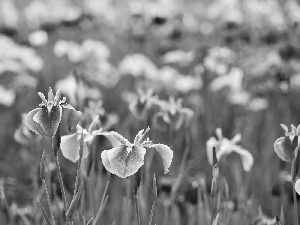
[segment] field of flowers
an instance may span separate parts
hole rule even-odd
[[[299,150],[300,121],[300,2],[296,0],[127,0],[0,0],[0,225],[133,225],[293,225],[298,225],[300,184],[300,158]]]

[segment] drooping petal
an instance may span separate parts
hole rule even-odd
[[[284,161],[289,162],[293,161],[295,158],[296,149],[298,145],[298,138],[296,135],[293,139],[293,141],[291,141],[289,137],[281,137],[276,140],[274,144],[274,149],[279,158]]]
[[[116,171],[116,173],[115,174],[122,178],[125,178],[132,175],[137,172],[140,167],[144,164],[144,156],[147,150],[143,148],[138,146],[133,146],[131,150],[129,151],[127,150],[128,146],[123,145],[112,149],[108,151],[108,157],[112,170]]]
[[[249,171],[251,170],[254,160],[252,154],[247,150],[236,146],[233,150],[234,151],[240,155],[241,156],[242,164],[244,171],[250,172]]]
[[[63,156],[71,161],[75,163],[80,157],[79,155],[80,141],[80,135],[79,135],[76,133],[68,135],[66,135],[61,137],[61,145],[60,145]],[[84,159],[87,158],[89,151],[88,153],[88,148],[85,142],[84,141],[83,148],[83,154],[82,158]]]
[[[173,152],[167,145],[161,144],[153,144],[149,147],[152,147],[156,148],[156,149],[160,155],[162,159],[163,163],[164,171],[164,173],[168,173],[169,172],[169,168],[172,162],[173,156]]]
[[[108,154],[109,150],[104,150],[101,154],[101,156],[103,164],[107,171],[108,171],[113,174],[115,174],[118,172],[112,168],[109,161],[108,156]]]
[[[207,158],[210,165],[213,165],[213,148],[218,146],[219,145],[218,142],[215,137],[211,137],[206,143]],[[218,157],[217,158],[219,161]]]
[[[300,179],[298,179],[295,183],[295,187],[294,187],[298,195],[300,195]]]
[[[48,111],[46,107],[41,108],[38,112],[34,115],[33,120],[41,126],[46,135],[47,136],[51,138],[54,136],[58,128],[59,124],[61,120],[62,111],[61,107],[57,106],[53,106],[50,113],[48,113]]]
[[[76,127],[76,126],[80,119],[82,114],[80,111],[76,111],[71,105],[67,104],[61,104],[62,107],[67,110],[67,120],[68,128],[69,132],[72,132]]]
[[[41,125],[35,121],[34,120],[33,118],[37,112],[38,114],[38,112],[43,109],[40,108],[36,108],[38,109],[35,109],[31,111],[26,115],[25,119],[25,123],[30,130],[37,134],[41,134],[43,136],[47,136],[43,129]]]

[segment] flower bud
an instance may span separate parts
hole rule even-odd
[[[291,140],[290,141],[290,137],[281,137],[276,140],[274,144],[274,149],[276,153],[280,159],[287,162],[291,162],[295,159],[296,155],[296,149],[298,146],[298,136],[296,136]]]

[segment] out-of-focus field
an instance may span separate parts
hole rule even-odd
[[[273,145],[275,140],[285,134],[279,124],[300,124],[300,41],[299,24],[300,6],[297,0],[213,0],[146,0],[142,1],[92,0],[79,1],[55,0],[0,0],[0,225],[45,224],[37,199],[47,205],[39,175],[39,165],[43,150],[47,153],[47,172],[50,197],[58,224],[64,224],[63,205],[54,163],[52,156],[51,140],[28,130],[24,122],[24,115],[41,104],[37,92],[47,93],[50,86],[55,90],[60,89],[70,105],[84,113],[79,124],[87,129],[95,116],[99,116],[100,125],[106,131],[116,131],[132,142],[139,130],[150,127],[150,139],[155,143],[161,143],[170,146],[174,154],[169,174],[164,174],[161,160],[154,150],[146,150],[145,164],[141,169],[142,178],[138,201],[142,224],[148,224],[152,202],[152,180],[154,172],[157,179],[158,194],[152,224],[165,224],[201,225],[211,224],[211,216],[219,212],[220,218],[216,224],[276,224],[275,216],[279,216],[282,208],[285,216],[285,224],[293,224],[293,207],[292,184],[289,177],[291,165],[280,160],[274,152]],[[111,143],[103,136],[97,136],[89,144],[89,157],[83,160],[81,167],[81,179],[85,183],[79,204],[73,217],[74,224],[87,224],[90,218],[95,218],[101,201],[108,174],[101,161],[101,151],[111,149]],[[211,201],[212,166],[208,163],[206,142],[216,134],[216,128],[222,128],[223,136],[229,139],[240,133],[241,137],[240,145],[253,155],[254,163],[249,171],[244,171],[240,155],[235,152],[223,155],[218,164],[220,171],[219,194],[214,198],[217,208]],[[107,191],[109,198],[98,224],[136,224],[135,208],[130,188],[130,180],[113,175]],[[77,165],[67,159],[59,152],[60,163],[69,203],[73,192]],[[167,110],[175,110],[176,116],[167,119],[166,112],[156,105],[134,105],[135,102],[151,99],[145,93],[150,90],[166,105]],[[173,104],[172,99],[182,99],[182,105]],[[183,113],[186,107],[192,111],[193,115]],[[68,134],[67,129],[62,126],[62,135]]]

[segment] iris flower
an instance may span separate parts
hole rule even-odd
[[[172,160],[173,156],[173,152],[167,145],[161,144],[154,144],[148,139],[147,135],[150,130],[149,126],[145,131],[143,130],[139,131],[134,140],[133,144],[131,143],[121,135],[116,132],[109,132],[112,136],[120,142],[120,145],[109,150],[104,150],[101,154],[102,161],[105,168],[110,172],[122,178],[125,178],[134,174],[135,174],[144,163],[144,157],[146,152],[146,148],[150,148],[154,147],[160,155],[163,161],[164,173],[168,173]]]
[[[300,124],[297,128],[293,125],[291,125],[291,127],[292,131],[290,133],[287,126],[281,123],[281,127],[285,130],[285,137],[281,137],[276,140],[274,144],[274,150],[279,158],[284,161],[289,162],[290,162],[294,161],[297,155],[298,150],[299,146],[298,137],[300,134]]]
[[[76,132],[72,134],[62,136],[61,139],[61,145],[60,145],[63,156],[71,161],[75,163],[80,157],[79,152],[80,146],[81,132],[83,135],[83,152],[82,159],[88,158],[87,157],[89,153],[89,148],[88,146],[93,140],[97,135],[101,135],[106,136],[113,146],[118,146],[119,142],[115,139],[112,136],[109,132],[105,132],[103,128],[101,128],[97,130],[93,130],[96,125],[99,121],[99,117],[96,117],[90,125],[88,129],[84,129],[78,124],[76,127]]]
[[[63,100],[60,100],[61,94],[60,90],[57,91],[55,96],[54,96],[51,88],[49,88],[48,97],[47,101],[43,93],[39,92],[37,93],[43,102],[39,105],[40,107],[33,110],[28,113],[25,119],[27,127],[37,134],[51,138],[56,134],[59,125],[61,121],[62,113],[63,108],[67,110],[68,126],[68,130],[70,131],[74,130],[80,118],[81,112],[77,111],[70,105],[66,103],[66,98],[63,98]]]
[[[174,97],[170,97],[169,102],[163,101],[157,101],[157,103],[161,109],[162,111],[157,113],[154,119],[156,125],[164,131],[163,124],[168,124],[172,130],[177,130],[185,123],[183,122],[189,123],[193,117],[194,113],[191,109],[182,107],[182,99],[179,99],[175,100]]]
[[[222,134],[222,130],[219,128],[216,129],[217,139],[214,137],[212,137],[208,140],[206,144],[208,161],[210,165],[213,165],[213,149],[215,146],[216,150],[216,156],[218,160],[218,161],[224,156],[229,154],[233,152],[238,153],[241,157],[243,169],[246,171],[250,171],[254,160],[252,155],[248,150],[244,149],[239,145],[236,144],[241,140],[241,135],[239,134],[235,135],[231,140],[224,138]]]

